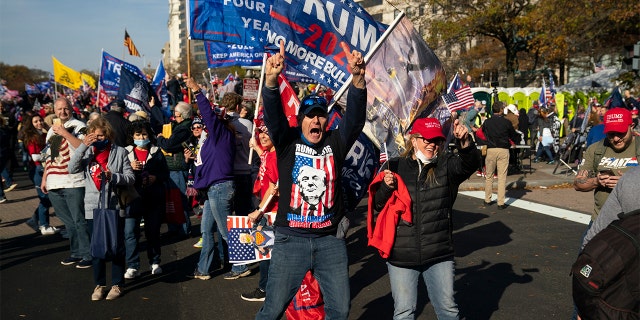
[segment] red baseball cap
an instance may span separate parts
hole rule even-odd
[[[445,138],[442,132],[442,127],[440,123],[437,119],[433,118],[420,118],[415,121],[409,134],[420,134],[424,138],[429,140],[433,139],[438,138],[444,139]]]
[[[604,116],[604,133],[613,132],[627,132],[628,128],[632,123],[632,119],[630,111],[624,108],[614,108],[607,111]]]

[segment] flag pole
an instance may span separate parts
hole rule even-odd
[[[187,74],[188,78],[191,78],[191,70],[190,59],[191,55],[190,50],[190,38],[187,38]],[[191,94],[192,96],[191,90],[188,89],[187,92],[188,99],[188,103],[191,104],[192,99],[191,98]]]
[[[254,121],[252,121],[252,128],[251,133],[253,138],[256,129],[255,126],[255,119],[257,119],[259,113],[259,109],[261,100],[261,94],[264,82],[264,75],[266,66],[267,56],[266,51],[263,55],[262,68],[261,66],[260,78],[259,82],[258,95],[256,99],[256,103],[254,113]],[[250,148],[250,151],[248,159],[248,164],[252,165],[253,149],[254,148]]]
[[[404,11],[401,11],[394,21],[378,40],[374,45],[374,46],[364,57],[364,63],[368,62],[382,44],[388,37],[393,30],[398,25],[405,14]],[[351,82],[353,75],[349,75],[348,79],[347,79],[342,87],[338,90],[334,96],[331,104],[328,109],[331,110],[333,106],[341,97],[348,88],[348,87]]]
[[[100,66],[100,70],[98,82],[98,87],[96,99],[95,108],[101,111],[100,108],[99,104],[101,87],[100,80],[102,78],[102,74],[103,60],[102,58],[104,54],[104,50],[102,47],[101,53]]]

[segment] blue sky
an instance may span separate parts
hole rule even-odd
[[[168,0],[104,0],[100,1],[84,0],[0,0],[0,62],[11,65],[22,65],[51,72],[53,70],[51,56],[55,56],[60,62],[71,68],[79,71],[85,69],[98,73],[100,66],[102,49],[118,58],[128,62],[143,68],[145,63],[155,68],[162,56],[161,51],[164,45],[169,39],[167,26],[169,9]],[[128,55],[123,44],[125,27],[143,58]]]

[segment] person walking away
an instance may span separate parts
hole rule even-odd
[[[492,106],[493,116],[485,121],[482,126],[487,142],[487,152],[485,160],[486,168],[484,205],[489,206],[493,204],[492,197],[492,193],[494,174],[497,170],[498,181],[497,192],[497,201],[498,209],[504,209],[508,206],[505,204],[506,184],[506,179],[508,171],[509,159],[509,151],[511,144],[508,140],[517,141],[520,137],[516,132],[511,122],[502,116],[503,102],[497,101]]]

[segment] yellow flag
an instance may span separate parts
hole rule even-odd
[[[54,75],[55,81],[63,85],[72,89],[79,89],[82,85],[82,81],[80,73],[60,63],[56,58],[52,56]]]
[[[87,74],[83,73],[81,73],[81,79],[88,85],[93,89],[96,89],[96,82],[94,78]]]

